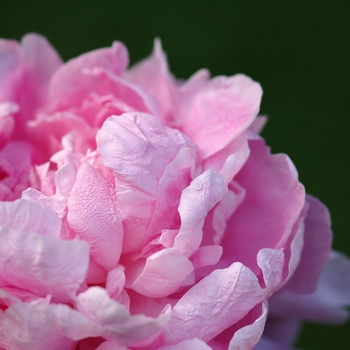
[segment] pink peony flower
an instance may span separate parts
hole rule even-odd
[[[333,323],[344,322],[348,316],[346,308],[350,303],[350,261],[338,253],[330,253],[332,239],[328,210],[316,199],[306,194],[293,164],[285,154],[273,155],[258,134],[266,119],[258,116],[262,91],[260,85],[244,75],[211,78],[206,70],[199,71],[187,81],[176,80],[169,71],[165,55],[157,39],[151,56],[128,70],[128,53],[123,44],[116,42],[111,47],[90,52],[63,64],[54,50],[44,38],[30,33],[20,43],[0,40],[0,208],[0,349],[163,349],[286,349],[291,347],[303,320]]]

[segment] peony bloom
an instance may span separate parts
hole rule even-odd
[[[350,299],[350,261],[345,257],[330,250],[332,237],[328,211],[322,203],[306,194],[293,164],[286,154],[272,155],[259,133],[266,119],[258,115],[262,92],[260,85],[244,75],[211,78],[206,70],[199,71],[186,81],[176,80],[170,73],[160,42],[156,40],[152,55],[128,70],[128,53],[123,44],[116,42],[112,46],[85,54],[64,64],[46,39],[30,33],[19,44],[13,41],[0,40],[0,200],[0,349],[97,349],[101,350],[124,349],[291,349],[302,321],[337,323],[347,321]]]

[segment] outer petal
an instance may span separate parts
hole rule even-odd
[[[152,55],[134,66],[126,73],[126,78],[133,83],[140,86],[154,97],[161,107],[160,115],[163,122],[173,117],[171,114],[173,113],[177,97],[175,82],[169,71],[168,65],[165,54],[162,50],[160,39],[155,39]]]
[[[233,261],[240,261],[251,269],[258,275],[260,271],[256,264],[256,257],[259,250],[263,248],[282,248],[289,247],[289,240],[294,235],[293,228],[299,217],[304,206],[305,195],[303,186],[298,182],[288,157],[284,155],[278,155],[270,156],[268,148],[264,145],[262,140],[249,140],[251,152],[247,162],[241,171],[235,176],[235,181],[247,191],[243,201],[228,221],[225,236],[222,242],[224,249],[223,258],[229,264]]]
[[[320,201],[313,197],[307,195],[306,199],[310,206],[305,221],[304,246],[302,252],[301,259],[297,269],[285,288],[291,291],[299,293],[308,293],[313,292],[316,288],[319,277],[328,259],[332,241],[332,233],[330,225],[330,218],[328,210]]]
[[[88,265],[88,257],[89,255],[87,243],[80,241],[63,241],[52,237],[40,235],[28,232],[21,232],[6,226],[0,226],[0,286],[12,285],[24,289],[44,297],[48,294],[52,295],[54,300],[60,302],[66,302],[73,298],[80,285],[84,280]]]
[[[311,321],[330,323],[340,323],[346,321],[349,315],[345,307],[350,305],[350,260],[339,254],[333,253],[322,272],[320,276],[317,288],[313,293],[305,294],[298,294],[285,289],[279,293],[274,295],[270,300],[270,309],[271,315],[282,317],[289,317],[303,319]]]
[[[105,290],[98,287],[92,287],[77,296],[77,308],[101,329],[100,335],[108,340],[113,340],[122,345],[145,345],[151,342],[157,337],[168,321],[170,315],[169,310],[165,313],[157,318],[153,318],[142,315],[136,315],[132,316],[126,311],[124,307],[115,301],[109,298]]]
[[[230,78],[220,77],[214,79],[196,94],[185,112],[187,116],[181,129],[187,135],[199,146],[199,153],[202,159],[207,158],[225,147],[231,141],[245,130],[253,121],[258,114],[262,92],[260,85],[244,75],[237,75]]]
[[[70,226],[81,238],[89,243],[90,247],[90,252],[96,262],[108,270],[110,270],[117,266],[121,253],[123,241],[123,227],[115,208],[116,202],[114,188],[101,173],[85,161],[78,171],[76,180],[71,193],[68,199],[68,211],[67,218]]]
[[[111,48],[105,48],[89,52],[69,61],[57,71],[51,80],[49,90],[50,98],[53,104],[53,109],[62,110],[70,107],[74,101],[84,99],[89,92],[85,89],[84,78],[84,70],[90,70],[99,67],[110,71],[118,75],[122,75],[128,64],[128,55],[127,50],[123,44],[119,42],[114,42]]]
[[[23,137],[26,120],[33,118],[33,112],[47,101],[47,93],[49,81],[52,75],[62,64],[61,60],[55,51],[44,37],[34,34],[28,34],[22,38],[22,47],[13,41],[0,40],[0,101],[9,100],[19,103],[21,111],[16,116],[16,127],[14,130],[14,136]]]

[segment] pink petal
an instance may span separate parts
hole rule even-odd
[[[149,297],[158,298],[167,296],[178,290],[182,283],[193,270],[193,266],[190,260],[173,248],[164,249],[149,256],[142,270],[137,276],[135,280],[128,282],[128,288],[132,288],[139,293]]]
[[[22,141],[12,141],[7,143],[0,151],[0,183],[8,188],[8,190],[12,192],[13,198],[6,199],[0,190],[0,199],[5,200],[13,200],[19,198],[23,190],[30,186],[30,174],[33,169],[33,164],[39,161],[38,153],[33,146],[26,142]]]
[[[71,350],[75,349],[76,341],[91,335],[96,336],[96,326],[84,316],[66,305],[59,305],[55,304],[51,305],[39,305],[31,303],[17,303],[10,307],[5,312],[0,318],[0,345],[7,349],[30,350],[64,349]]]
[[[0,102],[0,148],[9,140],[11,136],[15,126],[15,120],[13,116],[17,111],[18,113],[19,108],[17,104],[10,102]]]
[[[161,109],[160,114],[163,122],[172,117],[171,113],[173,112],[177,96],[175,86],[175,80],[169,71],[168,65],[165,54],[162,49],[161,43],[159,39],[155,39],[154,44],[153,51],[150,57],[136,64],[127,72],[126,77],[127,79],[136,85],[141,87],[156,99]]]
[[[72,131],[75,130],[79,140],[80,146],[73,151],[85,154],[88,149],[95,149],[96,145],[95,138],[96,130],[92,129],[83,119],[69,112],[58,112],[52,115],[39,114],[36,119],[28,122],[28,137],[31,143],[35,145],[40,150],[42,155],[45,160],[48,160],[53,154],[62,149],[61,140],[63,136]]]
[[[256,256],[261,248],[283,248],[287,246],[288,239],[294,235],[293,226],[298,220],[304,205],[305,195],[303,186],[299,183],[291,169],[290,160],[284,155],[270,155],[269,150],[264,144],[262,140],[249,140],[251,151],[247,163],[234,179],[246,190],[245,198],[229,220],[227,224],[227,229],[222,244],[224,248],[223,259],[227,259],[227,265],[233,261],[239,261],[250,268],[258,275],[260,270],[256,264]]]
[[[234,263],[228,268],[221,270],[216,270],[192,287],[177,303],[173,308],[172,316],[163,333],[163,341],[167,344],[175,344],[182,340],[194,338],[198,338],[205,341],[209,341],[226,329],[240,320],[256,305],[264,299],[264,292],[260,287],[256,276],[247,268],[239,263]]]
[[[191,260],[193,265],[195,269],[200,267],[207,266],[215,265],[219,260],[222,254],[222,247],[218,245],[213,245],[211,246],[205,246],[199,247],[199,249],[192,255]]]
[[[222,176],[218,173],[211,170],[207,170],[202,174],[195,178],[187,188],[182,193],[179,208],[178,208],[181,220],[181,226],[178,234],[175,238],[173,247],[177,249],[182,254],[189,257],[198,249],[202,240],[204,221],[208,213],[223,197],[227,190],[227,186],[225,184]]]
[[[188,141],[179,131],[165,127],[153,116],[140,113],[128,113],[118,117],[114,116],[110,117],[104,124],[97,136],[97,141],[104,165],[113,170],[116,181],[116,192],[125,230],[124,253],[141,250],[148,230],[153,218],[162,220],[162,213],[169,217],[168,213],[175,212],[178,204],[179,193],[184,181],[182,177],[190,170],[193,157],[190,152],[185,151],[179,159],[175,159],[181,150],[187,147]],[[171,184],[170,189],[161,183],[170,180]],[[174,161],[171,170],[166,168]],[[158,200],[165,205],[157,205]],[[151,234],[160,234],[160,231]]]
[[[261,307],[258,308],[261,310],[259,315],[254,315],[252,312],[250,316],[252,323],[244,326],[238,329],[235,333],[229,344],[229,350],[248,350],[253,349],[258,342],[264,330],[266,320],[268,313],[267,302],[263,302]],[[252,310],[256,313],[257,310]]]
[[[100,335],[108,340],[112,340],[116,341],[121,345],[146,345],[154,340],[162,330],[168,321],[170,314],[168,310],[157,318],[153,318],[142,315],[131,315],[126,311],[124,307],[115,301],[109,298],[105,290],[99,287],[92,287],[77,296],[77,308],[90,319],[100,330]]]
[[[305,221],[304,246],[302,252],[301,259],[297,269],[288,284],[286,288],[291,291],[299,293],[309,293],[315,290],[317,285],[318,280],[324,266],[328,259],[332,241],[332,233],[330,225],[330,217],[327,208],[317,199],[308,195],[306,199],[310,206]]]
[[[88,92],[85,88],[84,79],[84,70],[90,70],[99,67],[108,70],[117,75],[122,75],[128,64],[128,55],[127,50],[123,44],[119,42],[114,42],[111,48],[104,48],[86,53],[68,62],[59,69],[53,77],[50,83],[49,92],[51,101],[55,103],[55,109],[62,110],[68,108],[72,105],[72,101],[84,99]]]
[[[24,133],[25,125],[26,120],[33,118],[33,114],[36,109],[44,104],[47,100],[48,83],[53,73],[61,66],[62,62],[58,55],[45,38],[36,34],[28,34],[22,38],[22,46],[19,46],[15,41],[0,40],[0,100],[10,100],[19,103],[21,111],[16,115],[16,127],[13,133],[18,137],[22,137]]]
[[[58,238],[60,236],[61,220],[49,209],[43,204],[25,199],[20,199],[13,202],[0,202],[0,226],[8,226],[19,231],[24,231],[33,232],[39,234]]]
[[[207,158],[222,149],[247,128],[258,114],[262,92],[260,85],[244,75],[237,75],[230,78],[220,77],[215,78],[196,94],[193,99],[186,112],[186,118],[181,128],[181,130],[193,140],[199,147],[199,153],[202,159]]]
[[[158,348],[158,350],[211,350],[212,348],[204,342],[198,338],[194,338],[194,339],[185,340],[178,343],[179,344],[172,345],[168,345]]]
[[[44,297],[48,294],[52,295],[53,299],[62,302],[66,302],[74,297],[76,292],[80,285],[84,280],[88,265],[88,247],[86,243],[81,241],[63,241],[53,237],[40,235],[24,231],[22,232],[7,226],[1,226],[0,237],[0,283],[2,286],[11,285],[30,291]]]
[[[89,243],[90,247],[90,253],[96,262],[108,270],[110,270],[117,266],[121,253],[123,241],[123,226],[121,222],[114,206],[116,200],[113,187],[101,173],[85,161],[78,171],[76,181],[68,199],[68,212],[67,217],[69,225],[81,238]]]

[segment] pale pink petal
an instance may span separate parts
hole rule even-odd
[[[208,213],[223,197],[227,191],[227,187],[224,182],[223,177],[218,173],[211,170],[207,170],[202,174],[195,178],[187,188],[182,193],[180,203],[178,210],[181,218],[181,226],[178,234],[175,238],[173,247],[175,248],[185,256],[190,257],[201,244],[203,233],[203,227],[204,221]]]
[[[131,113],[118,116],[109,117],[97,135],[97,141],[104,165],[113,170],[116,181],[115,182],[118,203],[124,223],[125,237],[123,251],[125,253],[142,249],[143,241],[155,212],[158,198],[163,198],[163,202],[166,202],[167,188],[159,186],[159,182],[168,166],[177,156],[182,149],[188,146],[188,140],[177,130],[165,127],[153,116],[140,113]],[[173,167],[180,169],[174,174],[183,175],[181,163],[182,159],[179,159]],[[172,208],[176,208],[178,198],[172,196],[166,205],[172,204]],[[189,164],[191,159],[184,154],[187,159],[184,163]],[[164,212],[169,209],[157,207]],[[180,190],[175,188],[175,195]]]
[[[51,305],[27,303],[16,303],[6,310],[3,315],[0,315],[0,345],[7,349],[26,350],[44,350],[51,349],[59,350],[64,349],[71,350],[75,349],[77,340],[90,336],[97,336],[99,329],[89,320],[83,315],[66,305],[59,304]]]
[[[197,338],[186,340],[185,340],[178,343],[179,344],[172,345],[168,345],[158,348],[158,350],[212,350],[212,348],[207,344],[203,341]]]
[[[239,261],[249,267],[258,275],[260,270],[256,264],[256,256],[261,248],[286,248],[289,238],[294,236],[293,226],[298,220],[304,205],[305,195],[303,186],[298,182],[290,168],[290,161],[286,155],[271,155],[262,140],[249,140],[251,152],[247,162],[235,178],[239,185],[245,189],[246,193],[244,200],[228,221],[225,235],[222,241],[222,246],[224,247],[223,258],[229,264],[233,261]]]
[[[114,42],[111,48],[104,48],[87,53],[69,61],[56,72],[56,74],[52,77],[49,88],[50,99],[54,104],[56,110],[62,110],[71,106],[73,102],[78,100],[82,101],[89,92],[85,87],[84,80],[85,79],[84,70],[90,70],[99,67],[110,71],[117,75],[122,75],[128,64],[128,54],[127,50],[123,44],[119,42]]]
[[[123,289],[125,285],[125,272],[124,274],[125,268],[121,265],[117,265],[113,270],[109,271],[107,276],[106,283],[106,290],[111,298],[115,299],[119,296]]]
[[[95,349],[93,350],[127,350],[129,349],[123,346],[118,344],[118,343],[111,341],[107,341],[105,342],[104,342]]]
[[[81,238],[89,243],[90,247],[90,253],[96,262],[108,270],[110,270],[117,266],[121,253],[123,241],[123,226],[115,207],[116,200],[113,186],[104,177],[101,173],[85,161],[78,171],[76,181],[68,199],[68,212],[67,217],[69,225]]]
[[[155,298],[164,297],[176,292],[186,278],[193,270],[193,266],[189,259],[182,255],[175,248],[171,248],[167,249],[164,249],[151,255],[147,259],[143,268],[137,276],[135,280],[128,281],[127,287],[133,289],[143,295]]]
[[[165,54],[162,49],[161,43],[159,39],[155,39],[153,50],[151,56],[133,66],[125,75],[126,79],[130,81],[136,85],[141,87],[156,99],[160,107],[160,119],[164,122],[172,118],[172,114],[174,109],[174,104],[176,104],[177,94],[175,80],[169,71],[168,65]]]
[[[248,140],[245,134],[236,138],[232,141],[225,147],[205,160],[203,164],[204,169],[212,169],[217,171],[221,173],[224,177],[226,184],[230,183],[234,177],[241,169],[246,162],[249,155],[250,151],[248,144]]]
[[[0,226],[8,226],[20,231],[26,231],[48,236],[56,237],[57,239],[60,235],[61,225],[61,220],[48,208],[43,204],[25,199],[20,199],[13,202],[0,202]]]
[[[53,237],[40,235],[24,231],[22,232],[7,226],[1,226],[0,237],[0,286],[13,285],[45,297],[48,294],[52,295],[53,299],[62,302],[66,302],[74,297],[76,292],[80,285],[84,280],[88,265],[88,257],[89,253],[88,246],[85,242],[79,241],[63,241]]]
[[[308,195],[306,199],[310,206],[304,222],[305,226],[304,241],[304,245],[299,266],[285,288],[294,292],[301,293],[309,293],[315,290],[320,275],[324,266],[328,259],[332,241],[332,233],[330,225],[330,217],[327,208],[317,199]]]
[[[149,317],[142,315],[131,315],[126,311],[124,307],[117,302],[109,298],[107,292],[103,289],[99,287],[92,287],[77,296],[77,308],[90,319],[101,331],[100,335],[106,339],[116,341],[122,345],[146,345],[154,340],[160,333],[168,321],[170,316],[170,310],[156,318]]]
[[[241,327],[236,331],[234,335],[229,344],[228,350],[248,350],[252,349],[258,342],[263,332],[266,320],[268,313],[267,302],[263,302],[261,308],[259,304],[260,314],[256,315],[252,313],[249,316],[252,323]],[[256,310],[252,310],[256,312]]]
[[[261,132],[266,124],[268,120],[267,116],[261,115],[262,116],[257,116],[257,117],[249,127],[250,128],[248,129],[257,134],[261,133]]]
[[[256,277],[253,272],[240,263],[234,263],[228,268],[221,270],[216,270],[192,287],[177,303],[173,308],[172,316],[163,333],[163,341],[167,344],[175,344],[182,340],[194,338],[198,338],[205,341],[209,341],[226,329],[234,324],[244,317],[254,306],[263,301],[265,292],[261,288]]]
[[[186,118],[183,124],[180,129],[193,140],[199,147],[199,153],[202,159],[207,158],[222,149],[247,128],[258,114],[262,92],[260,85],[244,75],[237,75],[230,78],[220,77],[215,78],[208,83],[206,87],[200,90],[194,97],[186,112]]]

